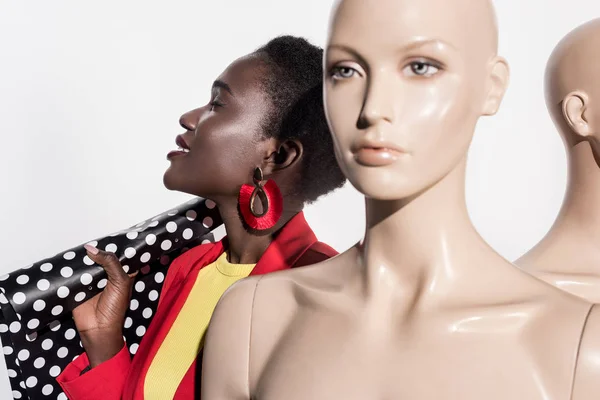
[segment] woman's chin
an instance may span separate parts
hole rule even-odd
[[[185,179],[185,177],[181,177],[168,169],[163,176],[163,184],[166,189],[171,191],[175,191],[188,194],[199,197],[208,198],[203,195],[194,187],[193,183]]]
[[[166,189],[170,190],[179,191],[179,186],[177,183],[177,179],[175,175],[171,169],[172,168],[168,168],[163,175],[163,185],[164,185]]]

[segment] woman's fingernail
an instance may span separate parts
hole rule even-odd
[[[84,247],[87,251],[93,255],[97,255],[99,251],[96,247],[95,247],[91,245],[88,244],[84,245]]]

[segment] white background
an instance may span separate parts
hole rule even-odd
[[[331,0],[233,0],[221,1],[177,0],[162,2],[105,0],[101,2],[19,0],[0,0],[0,263],[0,274],[9,272],[70,247],[129,226],[185,201],[189,196],[164,190],[161,177],[167,165],[165,154],[174,147],[174,137],[181,131],[177,123],[180,114],[208,101],[212,81],[233,59],[252,51],[276,35],[285,33],[303,36],[323,46]],[[561,204],[566,181],[564,148],[547,114],[543,98],[543,72],[547,58],[557,41],[572,28],[600,14],[600,2],[589,0],[498,0],[501,52],[512,66],[511,84],[499,115],[481,120],[470,154],[467,188],[469,211],[478,230],[492,246],[509,259],[517,258],[543,236],[551,224]],[[320,239],[342,251],[361,238],[364,224],[362,196],[348,186],[306,210],[309,221]],[[10,399],[8,380],[0,356],[0,399]]]

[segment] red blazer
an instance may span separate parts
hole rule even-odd
[[[144,400],[144,378],[152,361],[184,304],[195,282],[199,270],[217,260],[227,247],[227,242],[225,238],[220,242],[198,246],[186,252],[172,262],[167,274],[156,313],[132,361],[126,346],[113,358],[81,375],[82,371],[88,366],[89,362],[85,353],[69,364],[57,380],[70,400]],[[316,263],[334,256],[338,253],[326,244],[319,242],[301,212],[291,219],[276,235],[274,239],[256,265],[250,275],[258,275]],[[173,400],[188,400],[200,397],[199,382],[202,352],[183,377]]]

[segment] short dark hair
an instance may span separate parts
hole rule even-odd
[[[262,57],[270,71],[265,76],[265,89],[272,103],[272,107],[264,122],[264,129],[266,137],[275,137],[281,140],[296,139],[302,143],[304,150],[301,174],[297,195],[307,203],[313,202],[319,197],[343,186],[346,180],[335,158],[332,138],[325,115],[322,90],[323,80],[322,64],[323,60],[323,49],[310,43],[303,38],[286,35],[275,38],[254,53]]]

